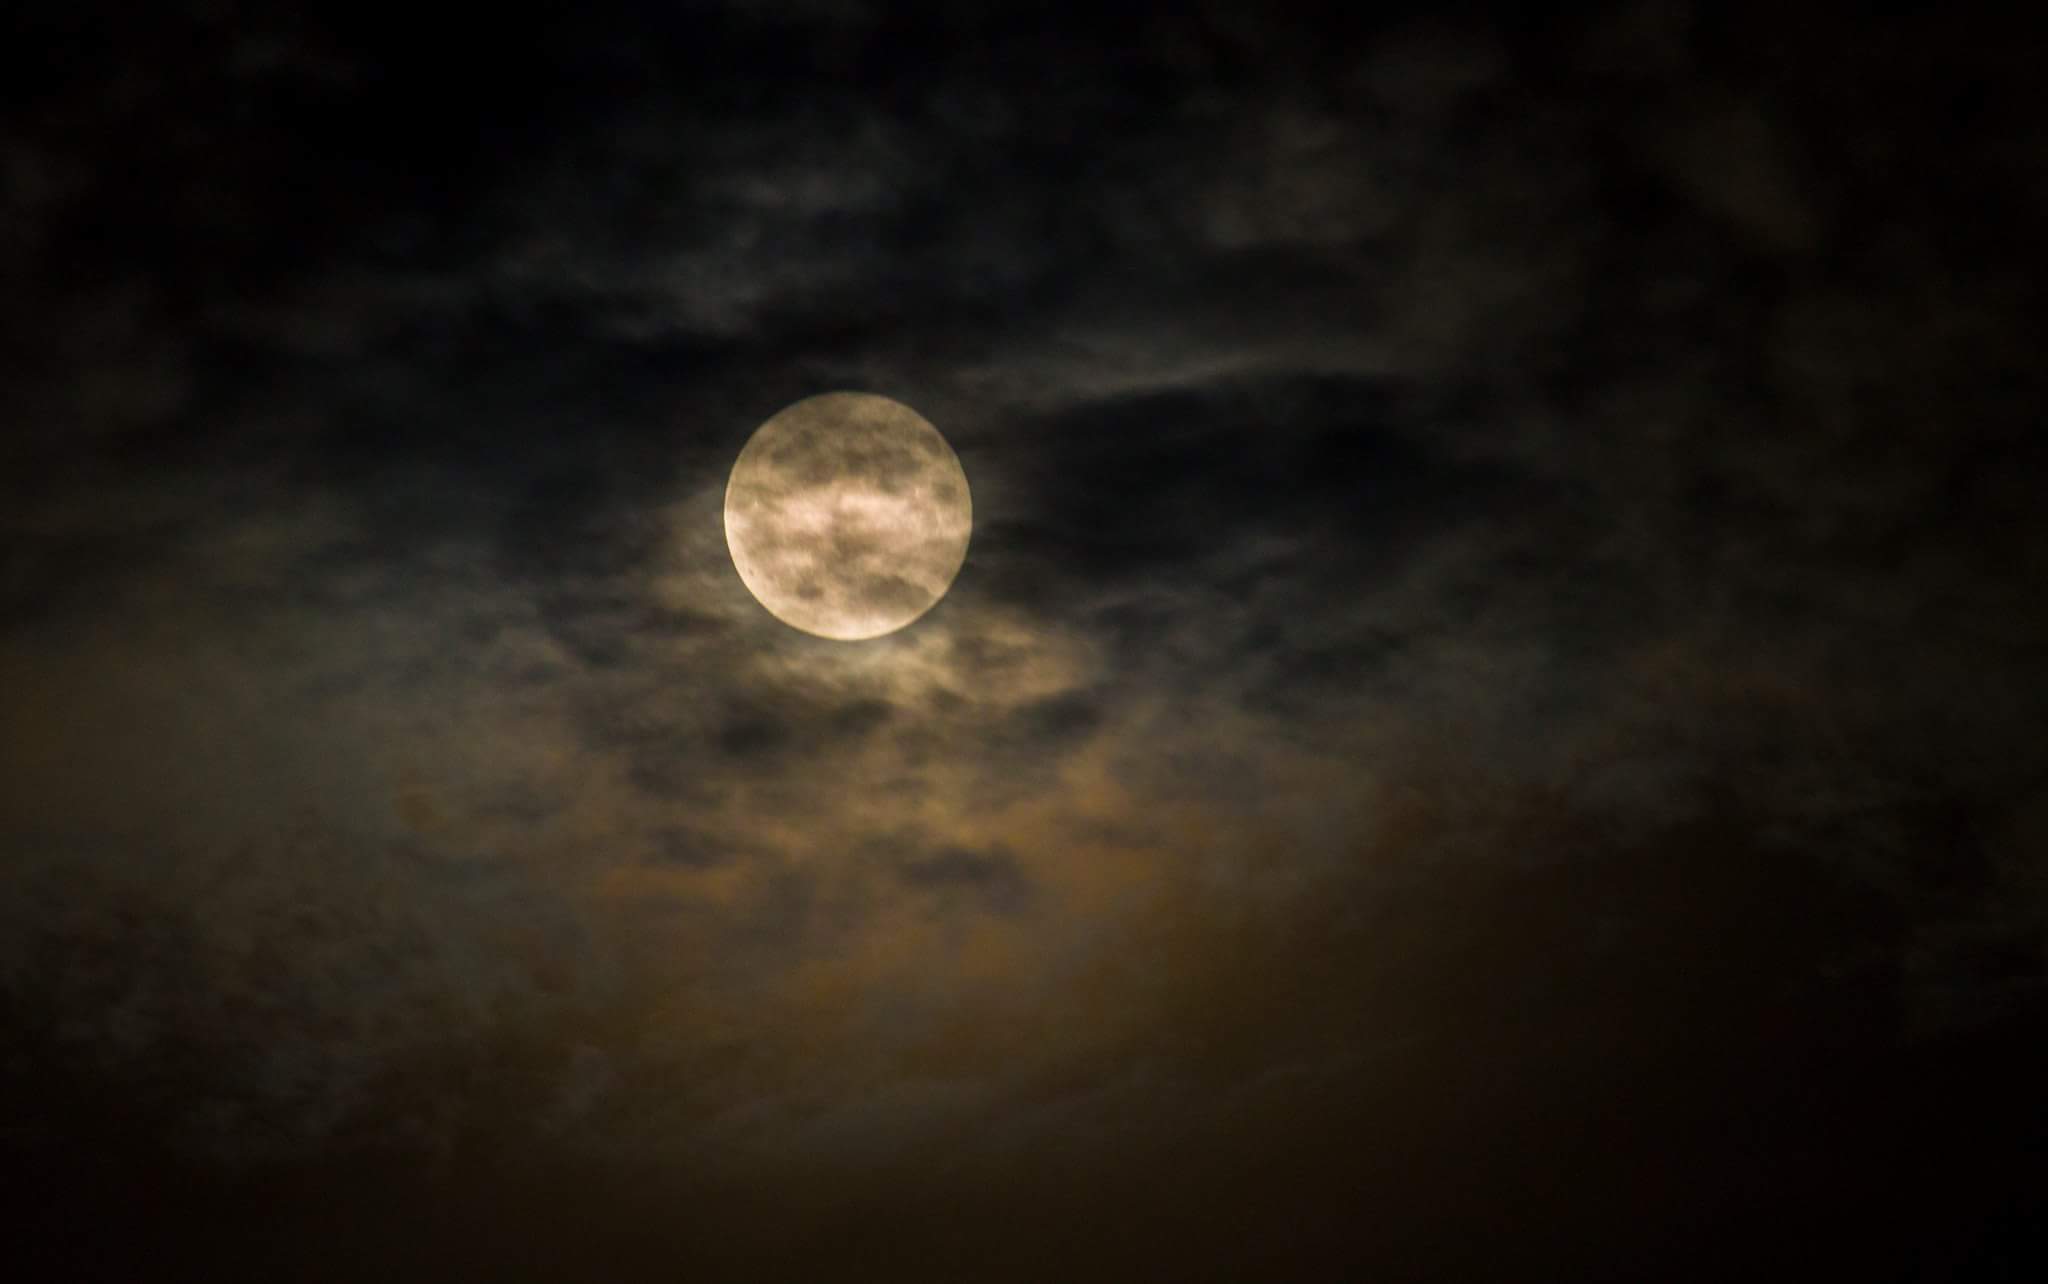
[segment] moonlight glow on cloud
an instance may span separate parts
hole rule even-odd
[[[718,0],[396,8],[330,0],[32,0],[0,7],[0,1156],[8,1280],[1026,1282],[1434,1280],[2048,1279],[2048,504],[2048,287],[2048,112],[2031,7],[1609,0],[1558,6],[1287,0]]]

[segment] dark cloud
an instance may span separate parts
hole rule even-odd
[[[1107,699],[1104,693],[1070,692],[1036,701],[1017,711],[1010,720],[1018,739],[1032,746],[1051,748],[1085,737],[1102,725],[1105,715],[1103,706]]]
[[[686,869],[701,870],[714,869],[744,856],[761,855],[759,851],[736,846],[733,840],[724,836],[680,827],[663,831],[657,835],[650,852],[650,859],[663,864],[672,864]]]
[[[904,863],[900,875],[908,885],[943,895],[958,893],[978,899],[995,912],[1010,914],[1024,909],[1031,900],[1031,883],[1017,859],[1005,850],[979,852],[953,847]]]
[[[1688,1277],[2019,1278],[2041,1253],[2038,1092],[2048,967],[2038,408],[2042,404],[2038,43],[1994,17],[1635,1],[1520,14],[1485,5],[609,5],[459,18],[227,4],[118,15],[32,4],[0,22],[0,761],[0,1145],[33,1186],[43,1275],[136,1277],[169,1262],[214,1277],[633,1276],[999,1278]],[[759,611],[732,569],[718,520],[726,469],[755,426],[803,396],[849,386],[905,399],[948,434],[974,487],[975,536],[953,591],[910,630],[850,647],[794,633]]]

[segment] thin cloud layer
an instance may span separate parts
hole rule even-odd
[[[2034,1133],[2011,1130],[2048,984],[2038,593],[2048,562],[2033,492],[2041,288],[2027,246],[2047,193],[2020,163],[2034,116],[1998,38],[1948,17],[1874,25],[1851,43],[1773,19],[1667,3],[1588,8],[1557,20],[1130,8],[1069,19],[833,5],[590,12],[399,34],[362,15],[189,12],[124,35],[55,12],[23,19],[19,112],[0,133],[0,258],[13,430],[0,457],[0,992],[10,1024],[8,1146],[45,1172],[54,1251],[101,1170],[192,1175],[140,1239],[217,1263],[222,1210],[253,1197],[281,1229],[232,1260],[301,1276],[300,1237],[360,1222],[379,1270],[804,1272],[816,1252],[919,1278],[1101,1277],[1190,1262],[1226,1278],[1335,1262],[1455,1276],[1486,1231],[1584,1274],[1623,1273],[1685,1245],[1709,1266],[1780,1206],[1884,1224],[1836,1264],[2006,1234],[1977,1211]],[[840,386],[903,398],[947,433],[973,485],[977,530],[954,589],[910,630],[851,646],[786,630],[738,582],[718,522],[727,468],[752,429],[786,404]],[[1980,127],[1949,132],[1915,115],[1932,84],[1981,84]],[[1954,1127],[1868,1131],[1893,1097],[1952,1107]],[[1039,1261],[994,1249],[1056,1225],[1074,1236]],[[1958,1165],[1973,1175],[1950,1193],[1886,1180]]]

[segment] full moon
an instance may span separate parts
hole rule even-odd
[[[756,430],[738,455],[726,489],[724,523],[733,563],[748,590],[774,616],[799,630],[836,640],[860,640],[888,634],[921,617],[945,594],[964,561],[972,525],[970,491],[958,458],[940,433],[918,413],[888,397],[838,391],[805,399],[779,412]]]

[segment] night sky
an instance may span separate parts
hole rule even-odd
[[[1966,4],[1881,20],[1854,4],[887,3],[881,0],[453,7],[24,3],[0,15],[0,1170],[7,1279],[738,1281],[2039,1280],[2048,1268],[2048,289],[2048,40]],[[755,427],[798,399],[843,388],[897,398],[945,433],[973,486],[974,537],[950,594],[900,633],[836,643],[782,625],[740,583],[720,523],[727,473]]]

